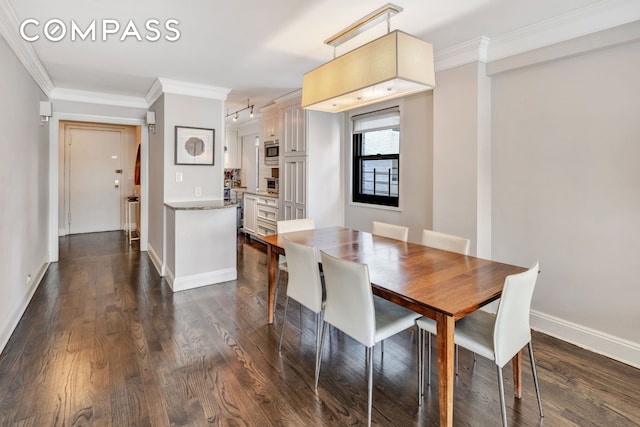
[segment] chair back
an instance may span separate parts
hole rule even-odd
[[[326,302],[324,320],[366,346],[371,347],[375,345],[375,310],[371,285],[367,265],[337,258],[321,251],[321,256],[326,288]]]
[[[375,221],[373,221],[372,226],[372,234],[376,235],[390,238],[407,242],[408,238],[408,227],[391,224]]]
[[[539,270],[539,265],[537,261],[534,266],[522,273],[511,275],[506,278],[496,316],[494,328],[494,343],[495,361],[498,366],[502,367],[507,363],[526,345],[531,341],[530,318],[530,310],[532,297]]]
[[[318,262],[316,248],[309,246],[297,243],[284,239],[284,244],[288,267],[288,275],[287,295],[318,314],[322,309],[323,295],[323,289]]]
[[[425,229],[422,233],[422,239],[421,241],[422,245],[457,253],[468,255],[470,248],[470,240],[466,238],[460,237],[453,235],[434,231]]]
[[[285,220],[277,221],[277,233],[280,234],[297,231],[310,230],[315,228],[315,224],[313,218],[306,218],[302,219]]]

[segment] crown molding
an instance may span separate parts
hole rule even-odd
[[[8,0],[0,0],[0,34],[4,38],[11,49],[46,96],[49,97],[51,92],[54,87],[54,83],[39,59],[32,45],[18,36],[20,24],[16,14]]]
[[[640,19],[640,2],[636,0],[604,0],[582,8],[498,36],[492,37],[488,60],[489,62],[570,40],[583,36],[626,24]]]
[[[99,92],[87,91],[64,88],[55,88],[51,91],[50,98],[53,100],[60,100],[78,102],[98,104],[130,108],[147,109],[148,105],[144,98],[140,97],[135,97]]]
[[[436,72],[453,68],[473,62],[487,62],[489,45],[491,40],[485,36],[481,36],[476,38],[445,49],[440,50],[434,53],[434,67]]]
[[[538,49],[606,30],[640,20],[640,2],[636,0],[604,0],[565,14],[561,15],[506,33],[489,38],[484,36],[435,52],[434,57],[436,71],[442,71],[476,61],[488,63]]]
[[[225,101],[231,89],[222,87],[200,84],[158,77],[145,96],[145,100],[149,106],[154,102],[164,93],[168,93],[206,98]]]

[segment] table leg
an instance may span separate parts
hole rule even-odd
[[[274,309],[275,287],[275,281],[278,265],[278,256],[272,249],[272,245],[267,245],[267,258],[268,280],[268,323],[272,324],[274,320]]]
[[[513,371],[514,387],[514,393],[516,398],[520,399],[522,396],[522,349],[513,357],[512,362]]]
[[[454,377],[454,332],[455,322],[453,317],[440,313],[436,314],[438,354],[439,391],[440,425],[449,427],[453,426],[453,399]]]

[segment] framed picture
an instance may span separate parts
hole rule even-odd
[[[214,165],[214,142],[215,130],[213,129],[186,127],[180,126],[175,126],[175,165]]]

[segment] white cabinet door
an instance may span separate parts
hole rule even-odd
[[[238,131],[228,130],[227,128],[225,136],[224,163],[224,168],[229,169],[239,169],[242,167],[241,163],[242,159],[241,150],[241,144],[238,143]]]
[[[284,156],[299,156],[307,154],[307,150],[305,130],[305,109],[304,111],[299,104],[286,107],[283,111],[283,129],[284,151]]]
[[[245,193],[243,206],[244,212],[244,222],[243,226],[246,232],[255,233],[257,232],[257,227],[256,223],[257,219],[257,214],[256,205],[257,197],[254,195]]]
[[[277,139],[279,132],[278,114],[278,110],[274,110],[264,114],[261,119],[262,125],[262,136],[264,141],[270,140]]]
[[[307,201],[306,197],[307,187],[307,179],[306,175],[307,159],[305,155],[298,157],[288,157],[284,159],[284,167],[283,208],[283,212],[282,216],[284,220],[297,219],[306,218],[306,209]]]

